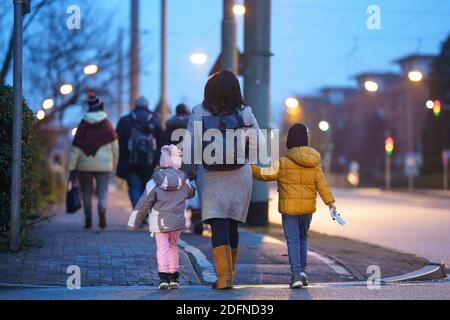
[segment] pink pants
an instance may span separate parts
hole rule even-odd
[[[173,231],[166,233],[155,233],[155,236],[157,248],[157,254],[158,268],[159,272],[164,273],[172,273],[180,271],[179,270],[178,241],[180,237],[181,231]]]

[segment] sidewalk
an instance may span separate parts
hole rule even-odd
[[[103,233],[98,230],[97,216],[94,214],[94,229],[89,231],[83,230],[84,220],[84,215],[81,210],[75,215],[68,215],[64,213],[64,207],[60,207],[55,216],[36,225],[31,233],[28,246],[23,252],[15,255],[11,254],[0,254],[0,284],[51,286],[66,286],[66,281],[69,276],[66,272],[68,266],[75,265],[79,266],[81,270],[81,286],[136,286],[144,285],[151,286],[159,283],[156,259],[156,247],[154,241],[146,231],[133,233],[125,229],[130,205],[125,195],[112,191],[109,196],[108,227]],[[186,254],[180,250],[180,279],[182,284],[201,284],[198,279]]]
[[[107,286],[154,286],[159,283],[156,259],[156,248],[154,240],[145,229],[135,233],[127,231],[126,224],[130,210],[127,195],[123,192],[111,190],[109,199],[108,228],[101,233],[97,227],[97,216],[94,214],[94,230],[87,231],[83,229],[84,216],[81,211],[74,215],[64,214],[64,207],[59,207],[55,216],[36,225],[30,235],[27,248],[20,254],[0,253],[0,285],[53,286],[65,287],[68,276],[67,271],[68,266],[77,265],[81,270],[81,283],[82,287]],[[397,252],[355,241],[311,233],[308,273],[312,283],[339,283],[363,280],[367,277],[366,270],[369,265],[379,265],[383,271],[383,277],[399,275],[420,269],[428,261],[418,257]],[[244,228],[241,232],[237,285],[277,285],[290,283],[290,274],[285,240],[280,226],[273,226],[269,228],[253,229]],[[208,285],[215,273],[211,251],[210,238],[190,234],[183,234],[180,255],[181,285]]]

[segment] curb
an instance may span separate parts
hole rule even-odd
[[[387,278],[381,279],[381,283],[398,283],[405,282],[422,281],[439,280],[447,278],[447,265],[445,261],[440,262],[442,263],[431,262],[426,265],[420,269],[406,274]]]

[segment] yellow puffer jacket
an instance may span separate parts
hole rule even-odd
[[[325,178],[320,164],[321,158],[320,154],[315,149],[308,147],[299,147],[290,149],[287,154],[268,168],[263,168],[253,165],[252,167],[253,177],[262,181],[277,181],[279,192],[279,213],[294,215],[310,214],[316,212],[316,201],[318,192],[326,205],[334,204],[335,200]]]

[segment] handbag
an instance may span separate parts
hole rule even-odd
[[[79,194],[79,189],[78,184],[77,184],[75,175],[71,175],[69,178],[67,186],[66,201],[66,213],[69,214],[75,214],[78,210],[82,208],[82,206]]]

